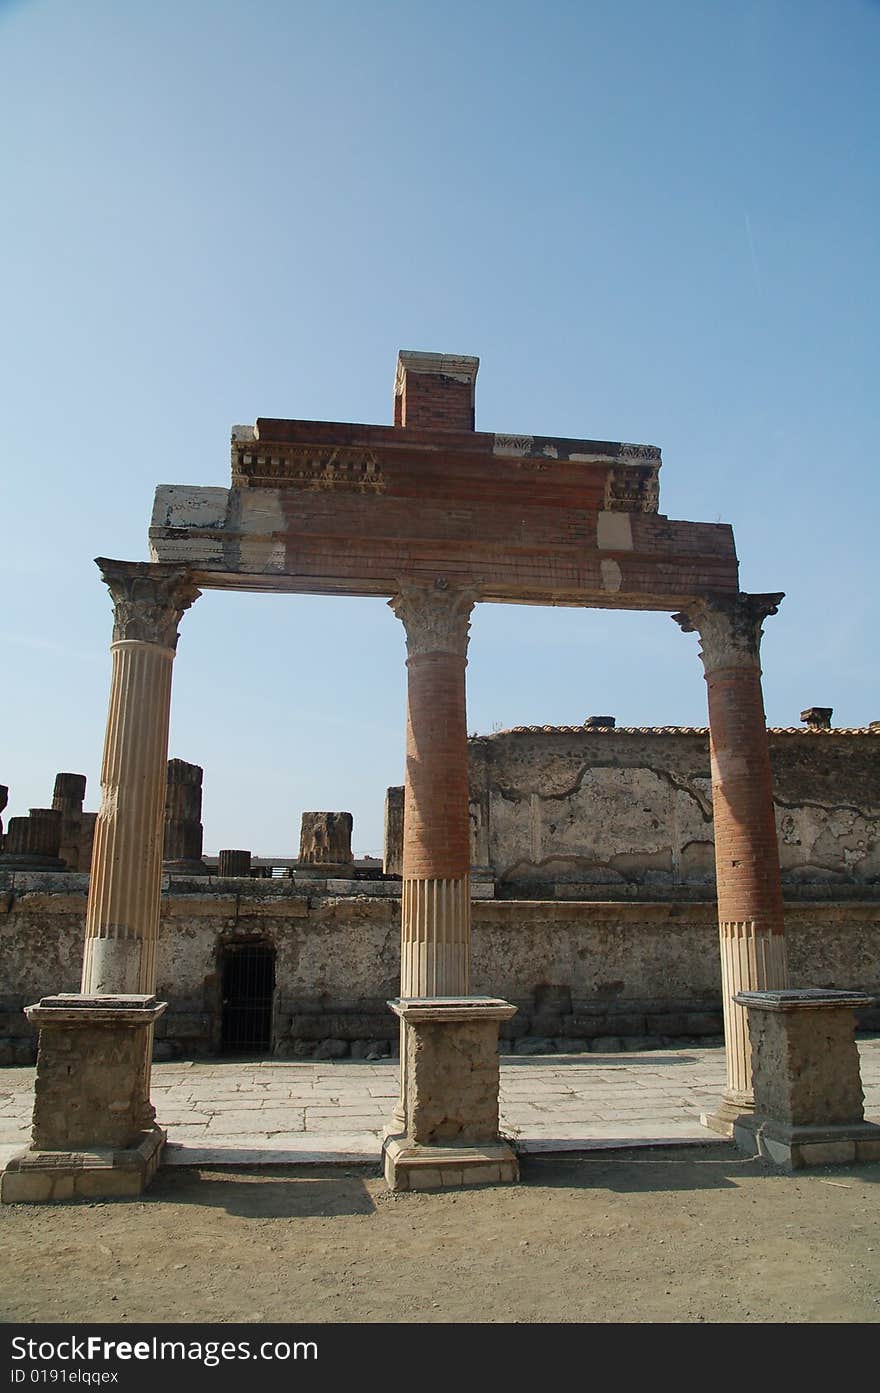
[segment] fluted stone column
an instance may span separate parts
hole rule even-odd
[[[153,993],[155,984],[172,666],[181,616],[199,595],[186,567],[170,564],[136,563],[99,558],[97,563],[114,602],[111,691],[101,778],[102,798],[96,825],[88,901],[82,990],[83,994]]]
[[[390,605],[406,629],[408,682],[402,886],[401,998],[468,995],[470,987],[470,850],[465,675],[470,615],[477,595],[473,590],[452,587],[442,577],[434,582],[404,582]]]
[[[225,849],[218,852],[218,877],[249,877],[251,872],[251,851],[242,849]]]
[[[733,1000],[737,993],[785,989],[787,982],[783,902],[767,730],[762,694],[759,652],[763,620],[778,610],[782,594],[740,595],[697,602],[686,613],[673,616],[686,632],[698,631],[708,691],[715,852],[728,1087],[717,1111],[702,1118],[705,1125],[731,1136],[734,1118],[754,1110],[747,1012]]]
[[[27,870],[64,870],[65,864],[59,855],[62,829],[62,813],[53,809],[30,809],[28,817],[10,818],[4,844],[4,853],[0,858],[3,868]]]

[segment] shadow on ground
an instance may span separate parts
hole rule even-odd
[[[153,1204],[172,1203],[224,1209],[229,1214],[251,1219],[316,1218],[373,1214],[375,1206],[365,1187],[365,1181],[378,1175],[375,1163],[358,1169],[331,1167],[272,1167],[223,1169],[212,1167],[161,1170],[143,1200]]]
[[[721,1142],[698,1150],[671,1147],[649,1151],[622,1147],[619,1151],[567,1156],[524,1155],[520,1159],[522,1181],[527,1184],[561,1189],[608,1190],[619,1194],[692,1192],[730,1189],[742,1183],[744,1179],[813,1178],[844,1187],[848,1178],[865,1183],[880,1183],[880,1163],[870,1163],[810,1168],[792,1173],[778,1168],[761,1158],[744,1156],[731,1144]]]

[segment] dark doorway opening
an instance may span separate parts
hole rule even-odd
[[[221,1048],[224,1053],[266,1052],[271,1048],[273,999],[275,982],[275,952],[269,944],[254,941],[227,945],[222,949],[222,1021]]]

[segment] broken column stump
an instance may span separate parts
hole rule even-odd
[[[207,875],[207,867],[202,859],[203,841],[203,829],[201,820],[203,771],[201,767],[179,759],[167,761],[167,776],[162,859],[164,869],[197,875]]]
[[[250,850],[232,849],[219,850],[218,857],[218,877],[249,877],[251,870],[251,854]]]
[[[353,874],[353,860],[351,846],[353,820],[351,812],[306,812],[302,815],[298,874],[309,876],[347,876]]]
[[[388,1003],[403,1024],[403,1051],[401,1059],[401,1098],[404,1118],[403,1131],[398,1131],[396,1118],[383,1146],[385,1179],[392,1190],[429,1190],[481,1184],[515,1183],[520,1177],[516,1152],[499,1135],[499,1083],[498,1031],[500,1022],[514,1016],[517,1007],[498,998],[464,997],[398,999]]]
[[[25,1010],[28,1020],[40,1028],[31,1147],[10,1160],[0,1182],[0,1200],[11,1203],[137,1195],[147,1187],[157,1167],[167,1135],[157,1124],[149,1096],[151,1026],[167,1007],[151,995],[100,996],[79,994],[63,994],[45,998]]]
[[[402,876],[403,854],[404,800],[405,790],[403,786],[393,786],[386,789],[384,826],[383,875]]]
[[[97,815],[83,812],[83,805],[86,789],[86,776],[77,773],[61,772],[56,775],[53,793],[52,808],[61,813],[60,856],[69,871],[88,871],[90,867],[92,846]]]
[[[27,817],[14,817],[9,819],[5,836],[3,854],[0,858],[0,868],[6,869],[63,871],[67,868],[60,856],[60,847],[62,827],[62,813],[54,809],[31,809]]]
[[[854,1036],[856,1010],[873,1005],[873,999],[860,993],[818,989],[741,992],[733,999],[748,1012],[754,1092],[754,1113],[736,1118],[733,1130],[736,1146],[750,1154],[758,1153],[780,1166],[792,1170],[810,1166],[880,1159],[880,1126],[865,1122],[858,1050]]]

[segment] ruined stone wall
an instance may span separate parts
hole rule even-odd
[[[554,895],[582,897],[710,896],[714,886],[713,828],[708,739],[706,731],[528,728],[469,741],[472,862],[493,868],[500,895],[534,895],[552,884]],[[880,733],[794,730],[769,733],[783,882],[789,889],[823,887],[847,894],[880,889]]]
[[[385,1002],[398,994],[400,923],[399,882],[358,882],[358,893],[302,892],[289,882],[177,880],[163,895],[157,994],[170,1005],[156,1027],[159,1058],[210,1054],[219,1050],[221,1034],[220,964],[224,945],[246,941],[267,943],[275,952],[276,984],[273,1008],[272,1050],[277,1057],[359,1057],[396,1049],[397,1024]],[[475,900],[473,904],[473,991],[510,998],[520,1010],[502,1032],[518,1052],[617,1048],[690,1037],[721,1042],[720,974],[715,911],[712,902],[576,902]],[[0,1063],[26,1063],[34,1057],[35,1034],[20,1012],[42,996],[80,988],[87,876],[15,872],[0,881]],[[858,989],[880,995],[880,902],[832,900],[787,905],[788,950],[793,985]],[[880,1010],[865,1015],[862,1023],[880,1029]]]

